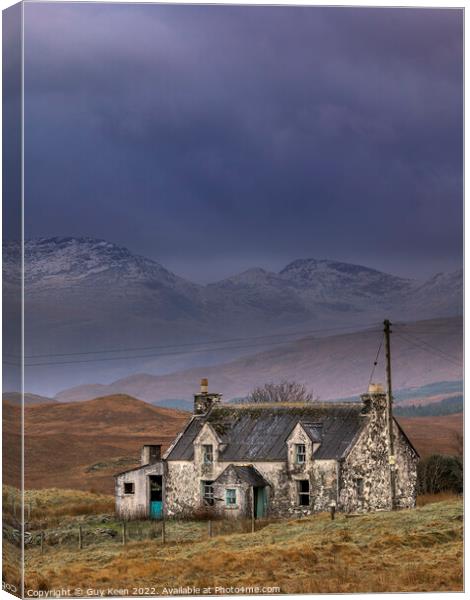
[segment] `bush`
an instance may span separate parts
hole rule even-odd
[[[435,454],[421,460],[418,465],[418,494],[436,494],[441,492],[450,491],[459,494],[463,492],[463,462],[461,457]]]

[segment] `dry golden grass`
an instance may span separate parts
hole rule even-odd
[[[338,515],[334,522],[325,513],[299,520],[273,523],[255,533],[239,533],[183,542],[171,542],[163,546],[158,539],[131,543],[124,547],[117,544],[89,546],[81,551],[65,546],[50,547],[42,556],[37,547],[27,551],[26,582],[29,589],[64,587],[101,590],[112,595],[108,588],[122,588],[132,591],[134,587],[151,587],[157,595],[165,587],[191,586],[201,587],[279,586],[281,593],[318,593],[428,591],[461,591],[463,584],[462,503],[460,499],[449,499],[444,502],[429,503],[417,509],[390,513],[377,513],[354,518]]]
[[[433,494],[422,494],[417,497],[417,506],[424,506],[431,503],[441,502],[455,500],[459,500],[460,496],[451,491],[444,491],[439,493]]]

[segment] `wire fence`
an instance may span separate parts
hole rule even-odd
[[[152,541],[162,545],[169,544],[177,544],[202,541],[218,536],[240,533],[254,533],[270,524],[280,520],[267,518],[254,520],[245,518],[196,521],[172,519],[160,520],[118,520],[112,515],[101,515],[96,517],[90,522],[85,521],[79,523],[75,522],[59,528],[38,528],[39,523],[25,523],[24,543],[26,549],[39,549],[42,554],[57,546],[65,546],[79,550],[98,545],[120,545],[125,546],[134,542]],[[20,546],[22,534],[18,523],[13,526],[4,523],[3,536],[15,545]]]

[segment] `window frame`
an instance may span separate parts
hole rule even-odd
[[[298,506],[310,506],[310,483],[309,479],[304,479],[302,480],[297,480],[297,496]],[[307,491],[302,490],[302,484],[307,483]],[[307,499],[307,504],[301,501]]]
[[[237,492],[236,488],[226,488],[225,493],[225,506],[228,508],[233,508],[237,507]],[[232,497],[232,493],[233,491],[233,495]]]
[[[306,445],[305,443],[296,443],[295,446],[295,463],[298,465],[305,465],[306,463],[307,452]],[[299,457],[303,457],[303,460],[299,460]],[[303,451],[300,451],[301,448],[303,448]]]
[[[208,465],[212,465],[214,462],[214,448],[213,444],[203,444],[202,446],[203,464]]]
[[[135,483],[133,482],[124,482],[123,489],[125,495],[131,495],[135,494]],[[131,491],[128,491],[128,486],[130,486]]]
[[[209,506],[213,506],[215,502],[214,495],[214,481],[210,480],[201,480],[202,491],[202,495],[203,503]],[[211,493],[207,493],[209,489]]]

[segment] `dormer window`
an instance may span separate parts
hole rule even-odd
[[[211,445],[203,445],[202,450],[203,448],[203,463],[206,464],[213,464],[214,460],[213,459],[213,446]]]
[[[306,460],[306,448],[305,444],[296,444],[295,447],[296,464],[305,464]]]

